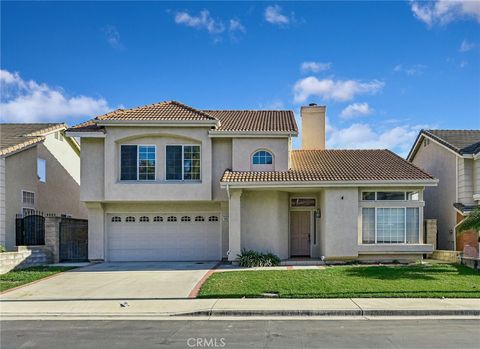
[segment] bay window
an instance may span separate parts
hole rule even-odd
[[[166,145],[166,180],[183,180],[187,181],[194,180],[200,180],[201,167],[200,162],[200,145]]]
[[[120,172],[120,180],[128,180],[151,181],[155,180],[156,166],[156,147],[149,145],[121,145],[120,158],[121,167]]]
[[[362,210],[362,244],[396,244],[401,243],[414,244],[419,243],[419,207],[397,207],[393,208],[375,207],[364,207]]]

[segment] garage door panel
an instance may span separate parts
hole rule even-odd
[[[221,260],[221,230],[219,221],[208,221],[208,217],[212,216],[219,217],[219,213],[194,213],[162,214],[163,221],[154,221],[153,218],[159,214],[137,213],[139,214],[111,214],[107,215],[108,260],[115,261],[183,261],[206,260]],[[177,217],[177,222],[168,222],[167,218],[171,216]],[[180,221],[182,216],[189,216],[191,221],[184,222]],[[126,216],[135,217],[135,222],[126,222]],[[149,217],[149,222],[139,222],[142,216]],[[203,216],[205,221],[195,221],[195,216]],[[112,222],[114,216],[119,217],[120,221]]]

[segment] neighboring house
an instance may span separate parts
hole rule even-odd
[[[417,166],[430,173],[440,180],[438,187],[426,189],[424,195],[426,206],[424,214],[425,218],[437,219],[438,233],[438,249],[451,250],[463,250],[464,242],[478,246],[476,232],[469,233],[456,237],[456,227],[480,202],[480,130],[421,130],[409,154],[407,159]]]
[[[78,144],[74,139],[64,136],[64,132],[67,126],[62,123],[10,124],[0,123],[0,244],[10,250],[15,247],[15,218],[17,214],[28,215],[35,211],[41,211],[45,213],[66,214],[78,218],[86,218],[87,212],[84,204],[80,202],[80,149]]]
[[[67,130],[67,135],[81,138],[82,151],[81,156],[81,200],[85,202],[89,211],[89,259],[94,260],[121,261],[204,260],[235,259],[242,249],[271,252],[286,260],[293,256],[322,257],[333,260],[415,259],[432,250],[432,246],[423,244],[423,187],[436,185],[436,179],[388,150],[325,150],[325,107],[312,105],[301,108],[303,133],[302,150],[291,150],[291,141],[298,133],[293,111],[276,110],[198,110],[174,101],[170,101],[129,109],[119,109]]]

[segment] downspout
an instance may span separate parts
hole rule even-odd
[[[230,245],[230,220],[231,214],[230,209],[230,197],[229,184],[227,183],[226,185],[227,195],[229,206],[229,212],[228,221],[229,225],[228,229],[229,241],[229,247]],[[227,260],[230,253],[230,249],[228,249],[226,253],[227,255]]]

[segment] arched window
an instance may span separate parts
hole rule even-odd
[[[218,217],[216,216],[210,216],[208,220],[210,221],[208,222],[216,222],[218,221]]]
[[[126,217],[125,221],[128,222],[135,222],[135,217],[131,216],[127,216],[129,217]]]
[[[181,219],[182,222],[190,222],[191,220],[192,219],[188,216],[182,216]]]
[[[155,216],[153,219],[154,222],[163,222],[163,217],[159,216]]]
[[[176,222],[177,220],[178,219],[174,216],[169,216],[167,219],[168,222]]]
[[[271,153],[267,151],[263,150],[261,150],[254,153],[252,160],[253,165],[269,165],[273,163],[273,157]]]
[[[121,217],[117,216],[113,216],[111,220],[113,222],[121,222]]]
[[[195,222],[204,222],[205,220],[206,219],[202,216],[196,216],[195,218]]]
[[[149,217],[145,216],[141,216],[139,220],[141,222],[149,222]]]

